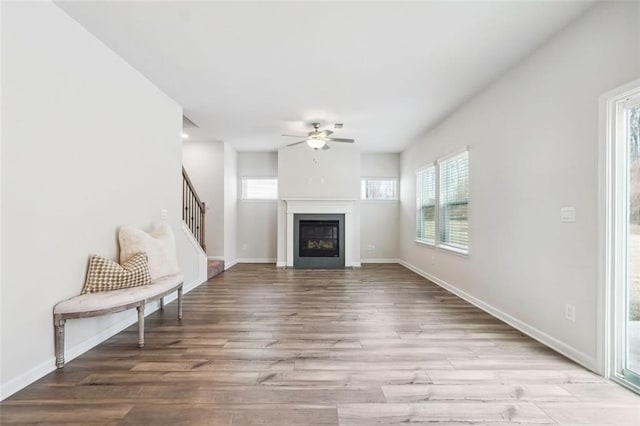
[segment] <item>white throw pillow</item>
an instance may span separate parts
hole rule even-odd
[[[149,233],[131,226],[124,226],[120,228],[119,233],[120,254],[121,264],[135,253],[144,252],[147,254],[150,274],[152,280],[169,275],[180,273],[177,257],[176,245],[174,235],[169,225],[165,223],[155,224]]]

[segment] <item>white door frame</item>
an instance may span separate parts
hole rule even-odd
[[[597,354],[598,372],[606,378],[616,380],[615,367],[617,363],[614,354],[619,353],[616,349],[620,340],[613,304],[620,303],[614,284],[624,278],[622,268],[616,267],[616,260],[626,258],[625,252],[617,242],[624,228],[615,218],[620,212],[621,199],[627,196],[625,184],[619,184],[621,162],[616,150],[616,135],[621,117],[618,111],[625,100],[640,93],[640,78],[602,95],[599,99],[599,129],[598,200],[598,295]]]

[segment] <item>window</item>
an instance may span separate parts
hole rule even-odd
[[[394,178],[363,178],[361,181],[361,198],[364,200],[397,200],[397,180]]]
[[[241,198],[248,200],[276,200],[278,197],[278,183],[277,178],[241,178]]]
[[[466,252],[468,248],[468,188],[469,184],[468,161],[468,150],[440,162],[439,215],[439,239],[441,244],[459,250]]]
[[[469,182],[468,151],[464,151],[427,166],[417,171],[416,194],[417,205],[416,218],[416,241],[435,245],[463,253],[468,253],[469,234],[468,229],[468,204]]]
[[[435,225],[436,207],[436,166],[434,164],[421,169],[417,173],[417,219],[416,228],[417,240],[431,244],[435,244],[436,229]]]

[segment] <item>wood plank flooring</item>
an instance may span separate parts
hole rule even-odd
[[[339,425],[432,424],[452,425],[485,424],[640,425],[640,397],[599,377],[399,265],[367,265],[358,270],[310,271],[276,269],[273,265],[239,265],[215,277],[185,296],[184,320],[177,322],[175,302],[147,318],[146,347],[138,350],[136,326],[131,327],[25,389],[0,404],[0,423],[164,425]]]

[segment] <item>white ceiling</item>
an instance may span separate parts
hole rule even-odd
[[[295,140],[279,137],[283,133],[302,134],[310,130],[307,123],[318,120],[324,123],[342,122],[346,125],[333,136],[354,137],[362,150],[397,152],[587,9],[591,2],[519,1],[485,2],[255,2],[242,2],[132,1],[58,2],[59,6],[184,107],[184,113],[201,128],[189,130],[191,139],[226,140],[239,150],[272,150]]]

